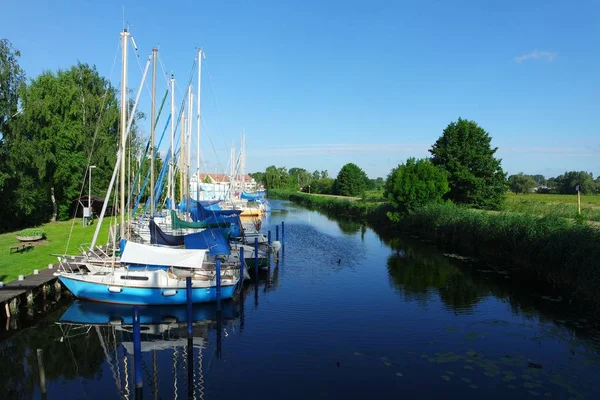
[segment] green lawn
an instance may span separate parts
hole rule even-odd
[[[540,194],[532,193],[515,195],[511,193],[507,196],[506,209],[508,211],[528,213],[538,215],[555,215],[568,218],[576,218],[578,212],[577,199],[577,195],[553,194]],[[584,219],[595,221],[600,221],[600,195],[581,195],[581,213]]]
[[[36,243],[34,248],[22,253],[10,253],[10,247],[20,243],[16,238],[16,232],[0,234],[0,276],[0,280],[6,283],[16,279],[21,274],[28,275],[35,269],[44,269],[50,264],[57,264],[57,257],[50,254],[79,254],[78,245],[91,242],[96,225],[82,226],[81,218],[73,220],[45,224],[41,226],[46,235],[46,240]],[[109,219],[105,219],[98,240],[98,244],[106,243],[108,236]],[[71,232],[71,226],[73,226],[70,242],[67,249],[67,241]]]

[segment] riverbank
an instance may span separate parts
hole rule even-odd
[[[409,216],[404,217],[398,224],[394,224],[386,218],[387,205],[381,203],[333,199],[308,194],[279,191],[270,191],[268,196],[289,200],[307,207],[323,211],[333,216],[344,217],[368,223],[376,229],[415,234],[421,238],[451,249],[455,252],[498,264],[506,264],[529,273],[535,273],[539,279],[549,282],[568,294],[572,300],[592,305],[596,310],[600,309],[600,229],[585,223],[579,223],[554,215],[540,216],[527,213],[487,213],[450,204],[426,206]]]

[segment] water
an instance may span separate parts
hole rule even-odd
[[[285,221],[285,246],[277,266],[262,274],[257,285],[247,284],[241,300],[225,303],[220,315],[214,306],[195,307],[193,342],[188,342],[184,308],[143,310],[142,358],[143,397],[147,399],[193,398],[214,399],[247,398],[275,399],[400,397],[407,398],[599,398],[600,338],[597,319],[576,313],[552,292],[524,280],[506,268],[494,268],[442,252],[413,238],[397,237],[383,239],[372,230],[351,222],[340,222],[287,203],[273,202],[273,214],[264,221],[264,231]],[[6,333],[0,348],[0,398],[41,398],[36,348],[43,349],[48,398],[90,399],[135,398],[134,362],[131,329],[132,309],[68,301],[31,328]]]

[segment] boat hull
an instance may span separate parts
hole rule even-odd
[[[167,287],[163,288],[153,287],[140,287],[118,286],[102,283],[86,281],[65,276],[59,276],[59,280],[72,292],[75,297],[93,301],[117,304],[134,305],[179,305],[187,303],[186,291],[185,287]],[[192,287],[192,303],[202,303],[215,302],[217,299],[216,287]],[[221,299],[223,300],[232,298],[235,289],[235,285],[221,286]]]

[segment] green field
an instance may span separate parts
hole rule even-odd
[[[578,210],[577,199],[577,195],[553,194],[539,194],[533,193],[516,195],[511,193],[507,196],[506,211],[526,213],[537,215],[554,215],[567,218],[577,218]],[[600,221],[600,195],[581,195],[581,214],[584,219],[594,221]]]
[[[17,232],[0,234],[0,276],[0,280],[6,283],[16,279],[20,274],[29,275],[33,270],[46,268],[50,264],[57,264],[57,257],[50,254],[78,254],[78,245],[85,243],[90,243],[95,229],[95,225],[82,227],[81,219],[71,220],[45,224],[41,226],[46,235],[46,239],[35,243],[34,247],[24,252],[10,254],[10,247],[20,243],[16,238]],[[105,219],[98,240],[101,245],[107,241],[109,223]],[[68,249],[67,244],[71,230],[71,226],[73,227]]]

